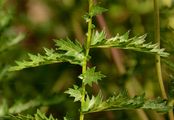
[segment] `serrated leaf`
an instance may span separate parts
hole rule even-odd
[[[104,101],[101,95],[101,93],[95,97],[93,95],[91,99],[88,98],[90,97],[87,97],[84,104],[85,104],[84,111],[82,112],[87,113],[89,113],[103,111],[117,110],[132,109],[149,109],[162,112],[167,112],[170,108],[171,110],[171,106],[167,106],[167,105],[166,101],[165,101],[160,98],[158,98],[154,100],[149,100],[145,99],[145,94],[139,95],[141,96],[129,97],[126,92],[121,92],[116,95]]]
[[[168,102],[162,99],[163,98],[158,97],[157,99],[153,100],[149,100],[145,101],[145,102],[141,108],[146,109],[150,109],[154,110],[158,112],[167,112],[168,111],[170,107],[166,107],[167,103]]]
[[[96,97],[92,96],[91,100],[87,94],[86,100],[82,106],[82,111],[87,111],[93,107],[95,103],[95,98]]]
[[[10,67],[9,70],[10,71],[22,70],[22,69],[26,68],[39,66],[47,64],[50,64],[62,62],[65,60],[61,57],[61,54],[56,53],[52,53],[52,55],[50,56],[46,55],[42,55],[38,54],[39,55],[34,55],[29,53],[28,55],[29,59],[27,60],[20,61],[16,61],[16,64],[18,65]]]
[[[67,40],[55,40],[56,44],[56,46],[57,46],[59,50],[61,50],[65,51],[65,56],[71,57],[80,62],[82,62],[84,58],[83,48],[82,47],[80,43],[76,41],[74,42],[73,42],[69,39],[65,39]]]
[[[102,13],[107,11],[107,9],[99,6],[98,5],[94,5],[94,7],[93,5],[90,11],[89,10],[89,15],[92,17],[98,15],[98,14],[102,14]]]
[[[39,110],[38,109],[36,114],[35,114],[33,119],[38,120],[59,120],[55,118],[54,119],[52,115],[51,115],[48,117],[43,113]]]
[[[91,44],[91,48],[106,48],[113,47],[123,49],[135,50],[136,51],[149,53],[153,54],[157,54],[163,57],[166,57],[170,54],[166,52],[165,52],[163,48],[161,49],[159,49],[157,44],[147,43],[145,43],[145,41],[146,35],[143,35],[138,37],[136,36],[132,38],[129,38],[129,34],[128,32],[126,33],[125,34],[120,36],[118,33],[115,37],[113,37],[108,39],[104,39],[99,42],[93,42],[93,44]],[[99,34],[101,34],[100,32]],[[95,43],[97,44],[94,44]]]
[[[64,62],[68,62],[73,64],[82,65],[82,62],[84,58],[84,54],[82,46],[77,42],[74,43],[68,39],[66,40],[56,40],[56,46],[58,46],[57,52],[56,50],[44,48],[45,54],[43,55],[39,54],[35,55],[29,53],[28,56],[29,57],[28,60],[18,61],[16,61],[16,63],[17,65],[10,68],[9,71],[21,70],[25,68],[41,66],[42,65],[57,63]]]
[[[74,89],[70,88],[66,91],[64,92],[70,95],[70,97],[74,97],[74,99],[75,97],[74,102],[79,101],[81,101],[82,96],[81,92],[81,88],[78,88],[78,86],[74,85]]]
[[[91,45],[95,45],[100,42],[106,39],[106,36],[104,31],[100,32],[100,34],[97,30],[95,33],[93,33],[91,41]]]
[[[82,111],[85,111],[83,112],[88,111],[93,108],[97,106],[100,106],[102,102],[102,98],[103,99],[100,91],[99,93],[96,97],[92,96],[91,100],[90,98],[87,94],[86,96],[87,96],[85,101],[83,105],[82,106]]]
[[[79,77],[81,80],[82,78],[85,85],[88,84],[90,86],[92,86],[93,81],[95,83],[97,83],[98,80],[100,80],[105,77],[104,75],[99,72],[97,72],[95,71],[95,67],[91,68],[87,68],[87,70],[83,75],[82,73]]]

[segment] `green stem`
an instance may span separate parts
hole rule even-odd
[[[158,0],[154,0],[154,21],[155,25],[154,27],[155,35],[155,39],[159,46],[160,49],[160,28],[159,13],[159,5]],[[158,55],[156,55],[156,67],[158,80],[159,82],[162,95],[163,98],[167,99],[166,91],[165,90],[162,77],[161,68],[160,56]]]
[[[92,17],[90,17],[88,23],[88,28],[87,39],[85,47],[86,46],[85,48],[86,52],[85,57],[83,61],[82,70],[82,74],[84,74],[86,72],[87,68],[87,63],[90,47],[91,42],[92,28]],[[85,98],[85,93],[86,93],[84,81],[82,81],[82,93],[81,104],[80,119],[80,120],[84,120],[84,114],[82,110],[83,104],[84,106]],[[93,0],[89,0],[89,13],[93,5]]]
[[[160,24],[159,9],[159,0],[154,0],[154,21],[155,25],[154,27],[155,35],[155,39],[159,46],[160,49]],[[162,76],[161,68],[160,55],[156,55],[156,67],[158,80],[159,82],[162,95],[162,96],[164,99],[168,99],[165,89]],[[168,114],[170,119],[170,120],[174,120],[173,111],[174,110],[170,110]]]

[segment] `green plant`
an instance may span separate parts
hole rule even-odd
[[[66,40],[60,39],[62,40],[55,40],[56,49],[50,49],[44,48],[46,54],[37,54],[39,55],[28,54],[29,58],[28,60],[21,61],[17,61],[17,66],[11,67],[9,71],[21,70],[25,68],[32,67],[41,66],[41,65],[57,63],[64,62],[68,62],[72,64],[80,65],[82,68],[82,72],[80,76],[79,74],[79,79],[81,79],[82,84],[80,87],[75,84],[73,88],[69,88],[65,93],[69,94],[70,96],[75,98],[74,101],[78,101],[81,103],[80,114],[80,120],[84,120],[84,115],[90,113],[102,111],[118,110],[131,109],[150,109],[158,111],[168,111],[171,106],[167,106],[167,103],[160,98],[158,98],[155,100],[150,100],[146,99],[144,94],[137,96],[133,97],[129,97],[125,91],[119,93],[111,97],[106,100],[102,97],[102,92],[99,92],[97,96],[91,95],[86,91],[86,86],[92,86],[93,83],[98,83],[102,79],[106,77],[106,76],[96,71],[96,67],[91,68],[86,65],[91,58],[89,54],[91,49],[96,48],[116,48],[132,50],[158,55],[166,58],[169,54],[162,49],[158,48],[159,44],[145,43],[145,39],[146,35],[141,36],[137,37],[137,36],[129,38],[129,31],[123,35],[117,35],[108,39],[106,36],[104,31],[99,32],[94,30],[95,26],[93,24],[93,17],[107,10],[93,3],[93,0],[89,0],[89,11],[84,17],[88,24],[88,28],[87,37],[84,45],[82,45],[76,41],[72,41],[67,38]],[[46,120],[47,118],[42,117]],[[52,119],[54,118],[49,118]]]

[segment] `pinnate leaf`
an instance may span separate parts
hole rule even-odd
[[[116,110],[133,109],[148,109],[155,110],[159,112],[166,112],[173,107],[169,106],[168,107],[166,102],[160,98],[158,98],[154,100],[149,100],[145,99],[145,94],[144,94],[137,96],[133,97],[129,97],[126,92],[121,92],[116,95],[115,95],[104,101],[100,92],[96,97],[92,96],[92,98],[87,97],[84,104],[84,108],[82,109],[84,113],[88,113],[104,111]]]
[[[28,60],[18,61],[16,61],[16,63],[17,65],[10,68],[9,71],[21,70],[25,68],[41,66],[41,65],[57,63],[64,62],[68,62],[73,64],[82,65],[83,57],[84,59],[84,54],[82,46],[77,42],[73,43],[71,40],[67,39],[68,40],[55,40],[57,48],[58,46],[57,50],[50,49],[46,48],[44,48],[45,53],[43,55],[39,54],[35,55],[29,53],[28,56]]]
[[[135,50],[136,51],[145,52],[155,54],[157,54],[163,57],[166,57],[170,54],[166,52],[165,52],[163,48],[161,49],[160,50],[157,44],[147,43],[145,43],[145,41],[146,35],[138,36],[140,37],[134,36],[136,37],[129,38],[129,32],[125,33],[125,34],[120,36],[118,33],[115,37],[109,38],[110,39],[103,38],[99,40],[95,39],[96,38],[100,38],[100,36],[104,33],[97,33],[93,35],[96,36],[91,38],[94,38],[92,44],[91,43],[91,48],[108,48],[113,47],[123,49]]]
[[[56,53],[53,51],[52,50],[52,55],[50,56],[49,57],[47,51],[45,54],[47,55],[40,55],[42,54],[34,55],[29,53],[28,55],[29,59],[27,60],[20,61],[16,61],[16,64],[18,65],[10,67],[9,71],[21,70],[25,68],[31,67],[42,66],[40,65],[51,64],[61,62],[64,60],[62,59],[60,54]]]

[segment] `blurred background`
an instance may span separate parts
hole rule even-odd
[[[15,72],[7,72],[10,66],[15,64],[15,60],[21,60],[27,58],[27,53],[31,53],[35,54],[43,52],[43,47],[54,48],[54,39],[68,38],[84,43],[86,38],[87,26],[82,16],[88,11],[88,0],[0,0],[0,117],[4,119],[8,119],[7,114],[35,114],[37,109],[52,115],[56,118],[62,120],[64,116],[68,116],[73,120],[78,120],[79,103],[74,103],[72,98],[69,97],[63,92],[74,84],[80,85],[81,81],[77,77],[81,72],[81,67],[67,63],[47,65],[35,68],[30,68]],[[104,80],[100,81],[98,85],[94,84],[92,88],[87,88],[90,93],[97,94],[99,90],[101,90],[105,99],[121,90],[127,89],[129,95],[132,96],[146,92],[146,97],[152,99],[161,96],[158,81],[156,75],[154,55],[132,51],[115,49],[93,49],[90,54],[92,58],[90,61],[90,66],[96,66],[97,69],[107,76]],[[94,20],[97,30],[101,31],[103,29],[105,30],[108,38],[117,34],[117,33],[122,34],[130,30],[130,37],[133,36],[147,34],[146,41],[154,43],[154,28],[153,5],[153,0],[95,0],[96,3],[109,10],[102,15],[98,15]],[[172,75],[174,66],[173,62],[174,42],[174,32],[174,11],[173,0],[160,0],[160,13],[161,35],[161,47],[164,47],[171,55],[166,59],[162,59],[162,69],[165,86],[167,91],[170,91],[168,85],[173,79]],[[86,120],[167,120],[167,115],[160,114],[153,111],[133,110],[121,111],[103,112],[86,115]]]

